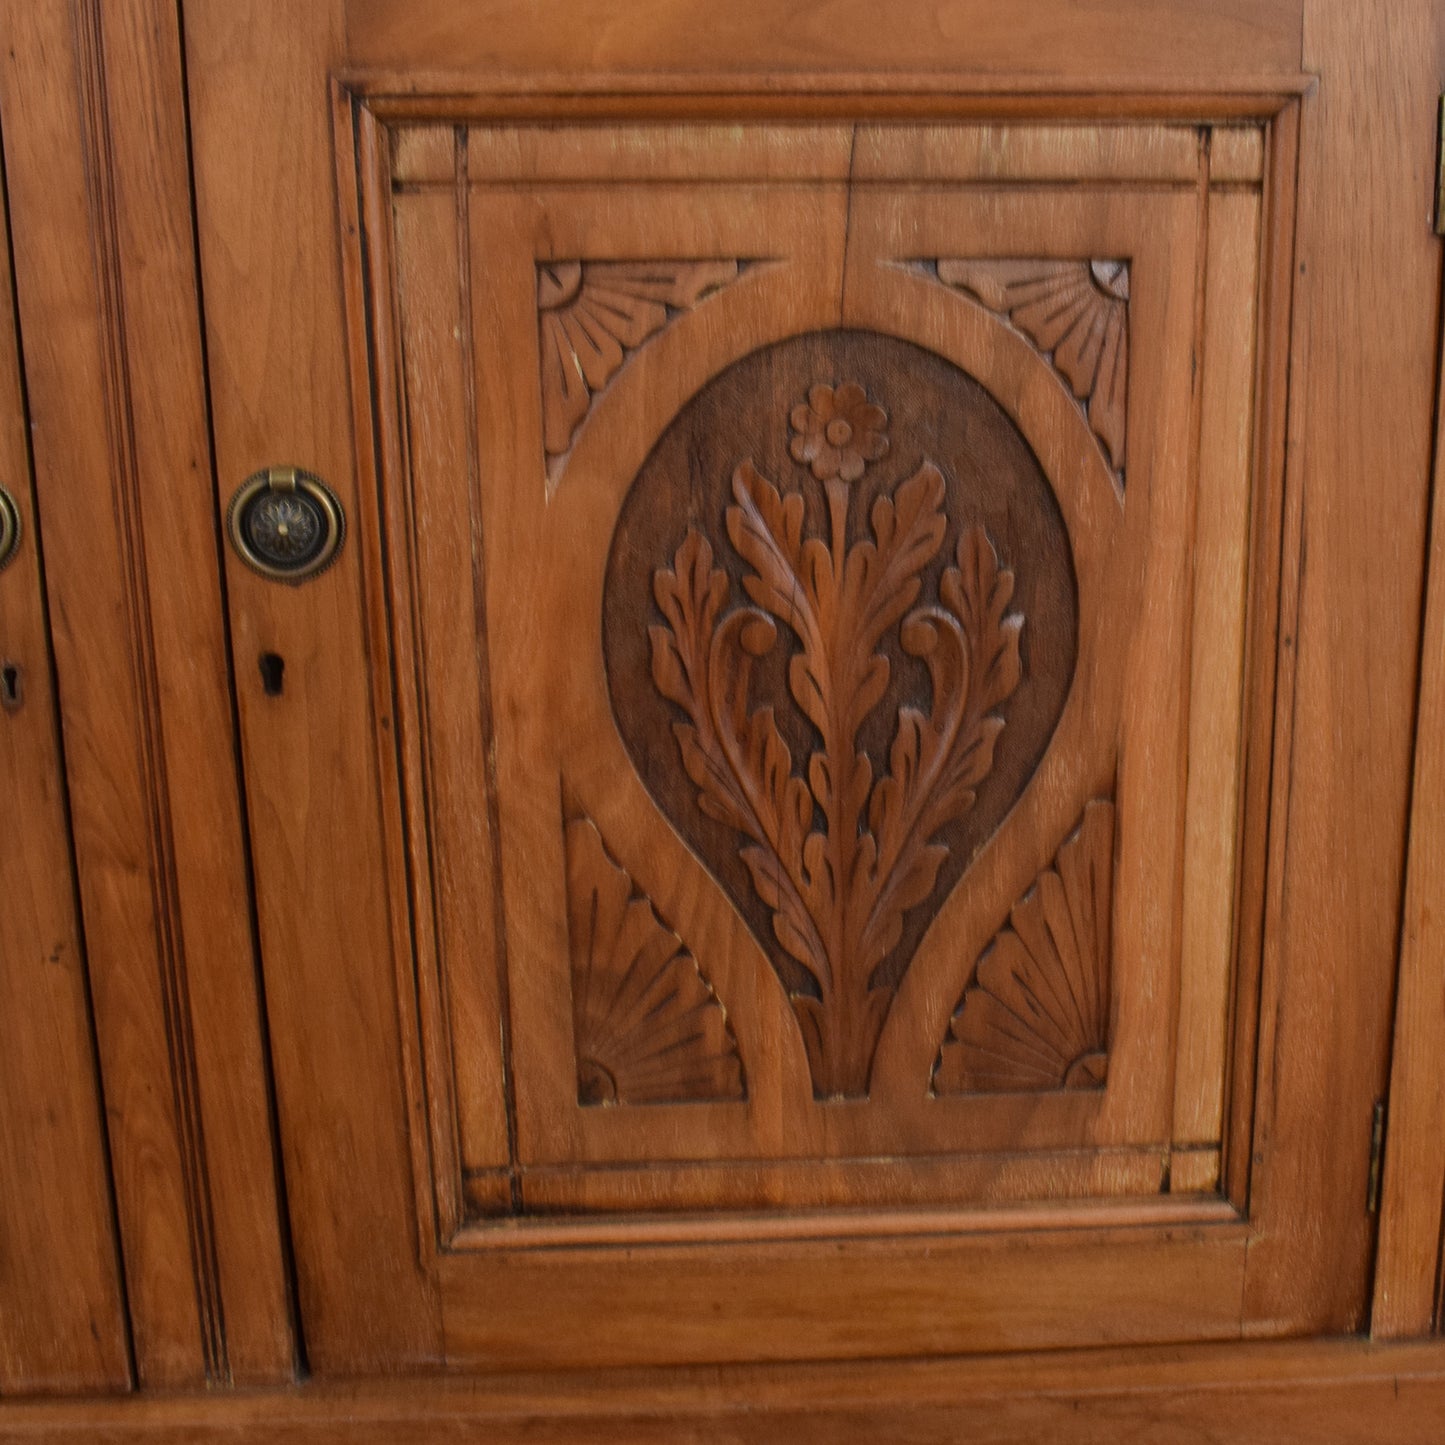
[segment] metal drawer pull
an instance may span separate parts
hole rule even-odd
[[[226,516],[230,540],[244,563],[265,577],[294,584],[320,574],[337,558],[345,536],[345,514],[338,499],[318,477],[294,466],[278,466],[250,475],[233,497]]]
[[[0,570],[3,570],[18,552],[21,534],[21,524],[19,510],[11,494],[0,486]]]

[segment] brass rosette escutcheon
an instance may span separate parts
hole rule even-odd
[[[0,486],[0,570],[4,569],[13,559],[18,552],[21,535],[21,522],[18,506],[9,492]]]
[[[243,561],[262,576],[296,585],[323,572],[337,558],[345,537],[345,514],[338,499],[319,477],[296,467],[271,467],[248,477],[233,497],[227,512],[227,528],[232,544]]]

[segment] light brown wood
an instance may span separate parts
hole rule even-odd
[[[27,425],[11,286],[8,226],[0,217],[0,481],[19,516],[18,548],[0,571],[0,842],[0,1154],[7,1163],[0,1177],[0,1395],[128,1388],[130,1364],[84,949],[77,917],[49,639],[41,586],[41,542],[31,488]]]
[[[934,77],[987,76],[997,84],[1047,89],[1049,81],[1072,90],[1136,89],[1152,80],[1185,89],[1287,71],[1299,67],[1302,0],[1235,0],[1207,7],[1181,8],[1167,0],[1112,0],[1083,9],[1045,4],[1022,10],[995,7],[987,0],[907,0],[882,25],[870,0],[798,5],[781,14],[765,0],[748,0],[722,8],[689,0],[645,0],[622,11],[603,0],[579,0],[569,6],[567,25],[559,27],[540,12],[520,11],[500,0],[458,6],[453,0],[428,0],[400,9],[384,0],[350,0],[345,9],[350,64],[393,72],[465,72],[472,78],[585,75],[594,84],[615,88],[649,75],[704,87],[708,76],[747,81],[760,74],[796,76],[804,84],[836,86],[837,73]]]
[[[856,181],[980,181],[989,180],[1080,182],[1175,182],[1193,186],[1197,178],[1200,137],[1197,127],[1178,125],[1093,126],[1013,124],[870,127],[860,131],[853,152],[851,174]]]
[[[546,74],[524,21],[498,40],[518,54],[428,98],[468,43],[438,9],[417,13],[405,40],[363,5],[291,39],[284,58],[255,27],[200,6],[188,28],[213,357],[225,357],[217,436],[237,475],[260,462],[270,419],[326,454],[356,528],[339,568],[286,599],[234,573],[235,650],[305,655],[301,698],[349,739],[326,817],[290,815],[257,764],[299,698],[241,697],[266,952],[287,1158],[309,1194],[294,1205],[306,1313],[343,1359],[355,1340],[344,1306],[364,1261],[414,1227],[419,1302],[434,1280],[449,1359],[677,1358],[677,1352],[758,1348],[738,1320],[688,1334],[596,1243],[596,1271],[563,1277],[524,1224],[531,1214],[607,1212],[626,1239],[626,1210],[872,1208],[1036,1198],[1137,1196],[1143,1178],[1203,1207],[1227,1184],[1261,1253],[1293,1228],[1220,1170],[1247,1159],[1259,933],[1251,929],[1270,799],[1259,783],[1275,726],[1273,689],[1244,686],[1277,644],[1271,606],[1281,569],[1276,376],[1254,357],[1279,357],[1295,113],[1277,86],[1294,45],[1256,69],[1216,33],[1211,61],[1158,51],[1154,76],[1206,72],[1207,115],[1268,119],[1214,136],[1142,92],[1100,127],[1066,96],[1025,124],[896,126],[719,124],[718,99],[635,69],[624,85],[667,100],[673,115],[579,127],[546,110]],[[993,559],[962,610],[1023,631],[977,721],[990,724],[967,788],[986,788],[1036,664],[1079,674],[1056,734],[980,838],[967,886],[933,899],[933,871],[913,869],[904,906],[930,909],[896,960],[850,936],[807,851],[842,875],[885,841],[887,743],[865,742],[837,677],[851,637],[863,679],[930,658],[934,692],[890,698],[890,716],[942,721],[932,639],[834,628],[820,567],[831,527],[833,572],[933,527],[912,493],[948,470],[927,456],[879,484],[892,449],[917,446],[899,402],[849,373],[781,381],[770,424],[734,375],[739,437],[727,441],[725,407],[674,457],[658,439],[719,371],[751,350],[839,322],[918,337],[989,387],[1035,452],[1061,509],[1078,575],[1079,652],[1056,648],[1019,561],[1037,548],[948,544],[948,559]],[[1035,936],[1098,889],[1064,887],[1064,841],[1094,803],[1116,817],[1105,887],[1112,958],[1085,1027],[1086,1088],[936,1090],[933,1070],[975,965],[1008,920]],[[304,77],[360,75],[334,93],[339,216],[283,261],[254,243],[245,218],[323,181],[310,156],[326,117]],[[677,1067],[654,1076],[597,1041],[635,1040],[634,1014],[586,992],[621,961],[654,964],[679,1031]],[[1091,1326],[1030,1315],[1048,1291],[1035,1276],[988,1321],[945,1302],[927,1340],[1080,1340]],[[224,166],[248,64],[281,62],[303,125],[263,117],[267,159],[240,178]],[[332,901],[307,919],[284,886],[312,836],[359,867],[370,922],[341,914],[335,881],[312,871],[307,894]],[[686,1219],[700,1281],[728,1277],[745,1311],[770,1297],[766,1260]],[[358,418],[354,491],[338,435],[307,412],[344,339]],[[308,363],[288,375],[246,329],[262,277],[271,308],[310,318]],[[306,1143],[343,1125],[387,1166],[360,1200]],[[1152,1317],[1139,1279],[1105,1284],[1093,1240],[1069,1242],[1113,1327]],[[706,697],[685,676],[711,639],[689,620],[716,604],[719,629],[753,627]],[[666,486],[608,543],[648,460],[689,479],[675,516]],[[725,772],[796,815],[792,834],[735,810],[713,782]],[[508,1336],[493,1307],[510,1291],[577,1324]],[[871,1223],[848,1248],[908,1278],[921,1257]],[[477,121],[526,72],[541,88],[526,103],[545,126]],[[365,1005],[343,1040],[318,1005],[340,970]],[[1284,1287],[1251,1304],[1249,1329],[1291,1328]],[[1194,1303],[1160,1327],[1180,1338],[1219,1327],[1203,1294]],[[1190,1278],[1210,1242],[1185,1232],[1164,1278]],[[867,1349],[836,1320],[814,1315],[820,1351]],[[1088,943],[1027,949],[1065,980]],[[579,25],[551,43],[558,73],[596,41]],[[780,687],[783,627],[803,637],[796,682]],[[957,1268],[988,1270],[994,1241],[960,1242]],[[625,1306],[597,1340],[585,1307],[604,1296]],[[900,585],[933,598],[935,546]],[[793,701],[824,740],[817,747],[786,732]],[[909,86],[901,53],[864,90]],[[1277,1022],[1279,972],[1265,972],[1266,1024]],[[609,613],[613,575],[645,582]],[[874,487],[855,521],[842,489]],[[345,598],[361,598],[356,634],[344,629]],[[701,841],[686,808],[723,830]],[[660,18],[638,49],[669,43]]]
[[[1217,1225],[967,1234],[810,1241],[549,1249],[443,1257],[440,1270],[449,1355],[462,1368],[705,1362],[795,1359],[842,1359],[1025,1350],[1063,1339],[1099,1346],[1121,1337],[1138,1343],[1238,1338],[1247,1231],[1239,1223]],[[607,1300],[607,1327],[599,1329],[594,1311],[599,1300]]]
[[[167,7],[52,3],[4,8],[0,82],[26,366],[41,525],[47,528],[47,572],[82,902],[138,1377],[149,1385],[286,1377],[292,1355],[230,723],[200,365],[176,17]],[[228,1358],[227,1313],[236,1332],[234,1363]]]
[[[1030,1445],[1055,1437],[1077,1445],[1113,1445],[1121,1439],[1166,1440],[1173,1445],[1320,1445],[1435,1445],[1445,1404],[1445,1358],[1438,1343],[1377,1348],[1356,1341],[1056,1353],[1008,1358],[853,1364],[831,1367],[716,1367],[607,1376],[564,1373],[382,1383],[312,1384],[298,1390],[232,1396],[13,1406],[0,1422],[3,1445],[74,1442],[84,1445],[136,1445],[147,1440],[208,1445],[258,1437],[285,1445],[458,1445],[482,1438],[501,1445],[675,1445],[680,1442],[768,1445],[793,1439],[811,1445],[883,1439],[903,1445],[952,1445],[962,1438],[985,1445]]]
[[[1423,201],[1433,166],[1437,65],[1445,49],[1445,16],[1432,4],[1409,5],[1384,29],[1351,6],[1321,0],[1307,9],[1306,60],[1326,76],[1301,113],[1300,196],[1290,369],[1290,504],[1297,512],[1285,529],[1286,589],[1278,644],[1292,676],[1280,705],[1290,745],[1276,760],[1261,1056],[1251,1196],[1265,1232],[1250,1252],[1248,1315],[1268,1328],[1350,1331],[1364,1322],[1372,1227],[1366,1208],[1372,1111],[1385,1091],[1404,861],[1431,439],[1429,427],[1381,428],[1382,413],[1426,417],[1433,406],[1439,296],[1439,248]],[[1361,129],[1359,115],[1387,92],[1389,120]],[[1383,250],[1391,256],[1388,281],[1374,266]]]
[[[1203,311],[1203,349],[1207,356],[1199,402],[1199,451],[1192,552],[1193,585],[1187,810],[1190,821],[1185,840],[1181,993],[1178,1038],[1180,1087],[1175,1097],[1175,1143],[1219,1140],[1225,1101],[1226,1057],[1236,917],[1238,842],[1241,819],[1242,733],[1246,717],[1244,682],[1251,469],[1257,412],[1254,405],[1261,270],[1260,198],[1254,193],[1210,193],[1206,225],[1208,253]],[[1209,179],[1215,179],[1214,143],[1222,132],[1211,137]]]
[[[248,571],[230,555],[226,573],[244,771],[252,827],[275,842],[254,852],[256,899],[299,1289],[310,1363],[321,1370],[393,1370],[439,1358],[442,1346],[415,1216],[409,1131],[420,1125],[408,1102],[397,1028],[399,982],[391,950],[403,899],[393,896],[389,854],[396,837],[377,794],[375,727],[391,728],[390,711],[372,712],[389,690],[374,679],[367,655],[375,637],[361,591],[362,571],[374,561],[354,542],[331,570],[296,593]],[[196,192],[218,479],[224,496],[260,466],[293,461],[323,476],[354,520],[364,518],[350,420],[328,71],[343,56],[340,6],[303,4],[257,10],[210,0],[186,8],[185,42],[189,74],[206,78],[190,92]],[[283,695],[267,697],[257,665],[263,652],[285,659]],[[253,135],[253,163],[235,166],[237,136]],[[274,101],[259,124],[255,103],[257,75]],[[288,244],[275,246],[276,225],[284,225]]]
[[[151,0],[126,0],[101,11],[109,143],[117,155],[114,202],[140,534],[153,641],[159,754],[162,759],[179,930],[175,945],[184,963],[184,993],[194,1048],[197,1159],[210,1212],[218,1333],[213,1374],[228,1382],[255,1384],[290,1378],[295,1361],[259,981],[251,922],[217,551],[184,112],[179,16]]]
[[[1437,420],[1433,471],[1431,535],[1410,819],[1408,868],[1403,914],[1381,1213],[1370,1327],[1374,1338],[1395,1339],[1424,1335],[1437,1328],[1443,1220],[1445,1216],[1445,1042],[1445,942],[1439,935],[1443,922],[1438,901],[1445,883],[1445,697],[1445,482],[1445,449]]]
[[[978,1385],[1002,1433],[1256,1428],[1337,1362],[1341,1432],[1388,1408],[1368,1355],[1219,1353],[1173,1377],[1193,1414],[1118,1358],[1084,1400],[1085,1361],[987,1364],[949,1398],[924,1373],[787,1376],[818,1419],[722,1363],[1012,1351],[1358,1329],[1370,1310],[1369,1113],[1385,1089],[1410,763],[1440,278],[1423,211],[1445,18],[1411,0],[1387,24],[1340,1],[1039,3],[1024,14],[907,0],[882,28],[854,0],[769,9],[644,0],[629,13],[572,0],[563,17],[453,3],[50,0],[0,13],[0,98],[77,865],[139,1380],[148,1386],[284,1379],[301,1349],[318,1374],[702,1364],[758,1407],[686,1409],[638,1381],[559,1377],[578,1407],[562,1420],[492,1398],[472,1417],[373,1384],[356,1395],[372,1429],[504,1429],[933,1437]],[[1435,1305],[1441,1200],[1428,966],[1407,926],[1398,1086],[1406,1123],[1390,1159],[1375,1301],[1381,1331],[1425,1329]],[[287,462],[321,475],[349,521],[335,566],[295,589],[216,556],[226,501],[244,476]],[[338,1429],[341,1393],[250,1396],[197,1428]],[[70,1313],[56,1317],[85,1383],[117,1361]],[[72,1114],[95,1105],[76,1032]],[[88,1279],[108,1245],[102,1228],[67,1263]],[[7,1412],[16,1429],[65,1430],[70,1417]],[[1420,748],[1416,826],[1434,799]]]

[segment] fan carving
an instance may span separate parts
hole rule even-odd
[[[564,824],[578,1099],[582,1105],[669,1103],[745,1099],[744,1076],[734,1037],[721,1004],[680,938],[662,923],[649,900],[639,895],[629,874],[610,858],[593,821],[577,816]]]
[[[824,484],[825,524],[815,535],[800,491],[784,492],[748,461],[735,468],[725,521],[728,541],[745,568],[740,602],[707,537],[691,526],[668,566],[655,571],[652,590],[664,621],[650,629],[652,678],[658,690],[686,716],[672,730],[701,812],[738,835],[751,886],[768,911],[775,940],[803,973],[784,977],[820,1098],[865,1096],[873,1054],[901,976],[883,977],[881,967],[900,942],[905,914],[931,898],[947,850],[938,835],[973,807],[1005,724],[999,712],[1021,682],[1021,615],[1009,609],[1015,584],[981,524],[962,530],[933,596],[922,596],[922,575],[943,548],[947,526],[944,475],[926,460],[891,492],[875,495],[865,530],[853,531],[852,484],[888,449],[887,416],[856,383],[816,384],[792,410],[792,456]],[[928,707],[900,706],[892,720],[886,770],[879,777],[859,735],[887,695],[896,655],[920,663],[928,679]],[[754,675],[787,629],[786,695],[754,698]],[[776,708],[795,707],[810,727],[815,746],[799,765],[779,725]]]
[[[1114,824],[1114,804],[1098,799],[1088,804],[1078,829],[1060,849],[1053,864],[1014,907],[1009,920],[982,955],[954,1015],[933,1074],[937,1094],[1025,1092],[1102,1088],[1106,1084]]]
[[[1129,269],[1128,261],[982,259],[938,259],[937,278],[950,287],[967,292],[1022,332],[1050,361],[1084,409],[1113,469],[1121,476],[1124,468],[1127,402]]]
[[[676,316],[737,279],[743,269],[738,261],[562,261],[539,264],[537,278],[543,428],[549,483],[554,486],[576,435],[596,398],[621,368],[628,355],[658,333]]]

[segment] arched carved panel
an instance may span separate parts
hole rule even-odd
[[[982,387],[945,359],[892,337],[842,330],[807,335],[755,352],[716,377],[666,430],[629,492],[611,545],[604,608],[604,644],[612,705],[621,736],[655,801],[730,895],[773,964],[799,1022],[818,1098],[864,1096],[881,1025],[914,952],[938,908],[1027,785],[1064,706],[1077,652],[1077,597],[1069,539],[1049,484],[1019,431]]]

